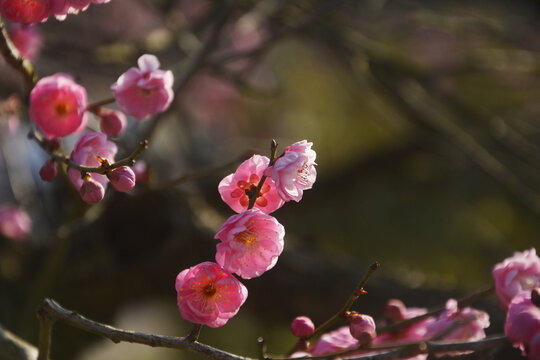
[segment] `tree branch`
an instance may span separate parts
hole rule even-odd
[[[53,321],[60,322],[93,334],[107,338],[116,343],[123,342],[137,343],[154,347],[164,347],[185,350],[204,355],[209,358],[217,360],[255,360],[253,359],[232,354],[216,348],[194,341],[190,341],[188,337],[181,338],[161,335],[157,335],[125,330],[123,330],[88,319],[74,311],[68,310],[64,308],[53,300],[49,299],[45,299],[39,308],[39,312],[43,314]]]
[[[38,350],[33,346],[9,331],[0,325],[0,354],[10,359],[17,360],[37,360]]]

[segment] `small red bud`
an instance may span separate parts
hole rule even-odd
[[[299,316],[294,319],[291,324],[291,330],[294,335],[302,339],[310,337],[314,333],[315,327],[312,321],[309,317],[303,316]]]
[[[58,167],[57,163],[53,160],[49,160],[44,163],[39,172],[41,178],[45,181],[51,181],[55,179],[58,173]]]
[[[370,346],[373,340],[376,336],[375,323],[371,316],[352,312],[349,317],[347,317],[348,323],[349,321],[351,335],[358,340],[359,340],[360,346],[367,347],[365,346]]]

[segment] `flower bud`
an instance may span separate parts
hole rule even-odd
[[[127,166],[121,166],[109,172],[107,175],[113,187],[118,191],[122,192],[126,192],[130,190],[134,187],[136,182],[136,178],[135,174],[131,168]]]
[[[384,309],[384,316],[388,323],[393,323],[401,321],[405,319],[407,310],[404,304],[401,300],[395,299],[389,299]]]
[[[50,151],[54,151],[60,148],[60,143],[58,139],[59,138],[51,138],[53,139],[46,140],[46,146]]]
[[[113,110],[107,110],[109,109],[100,111],[100,127],[102,131],[109,136],[113,137],[117,137],[123,132],[127,125],[127,121],[126,117],[122,112]]]
[[[352,336],[359,341],[359,346],[370,346],[373,340],[376,336],[375,323],[372,317],[367,315],[356,313],[358,312],[350,312],[347,317],[350,327],[350,331]]]
[[[98,182],[89,177],[84,180],[84,181],[79,191],[83,200],[90,204],[95,204],[99,202],[103,199],[105,194],[105,190],[103,186]]]
[[[41,168],[39,173],[41,178],[45,181],[50,181],[54,180],[58,173],[58,166],[55,160],[49,160],[45,162]]]
[[[135,174],[137,184],[148,184],[148,183],[150,179],[150,168],[148,164],[144,161],[142,160],[138,160],[132,168]]]
[[[315,327],[312,321],[309,317],[303,316],[299,316],[294,319],[291,324],[291,330],[294,335],[300,338],[308,338],[314,333]]]

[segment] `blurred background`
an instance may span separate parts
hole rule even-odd
[[[135,189],[125,194],[109,190],[104,201],[92,207],[84,203],[64,173],[49,184],[37,175],[48,155],[26,136],[30,128],[21,78],[1,60],[0,69],[0,205],[19,205],[29,213],[33,226],[28,239],[15,240],[0,236],[0,323],[29,342],[37,344],[36,307],[46,296],[97,321],[133,330],[176,336],[187,335],[192,327],[177,312],[174,279],[181,270],[214,258],[217,229],[233,213],[217,193],[217,183],[253,152],[269,156],[270,139],[275,138],[282,149],[299,140],[313,141],[317,156],[317,182],[298,204],[291,202],[272,214],[286,227],[285,250],[274,269],[259,278],[245,281],[250,296],[236,317],[221,329],[203,329],[200,341],[242,355],[257,357],[257,336],[266,338],[269,354],[285,353],[295,342],[288,328],[294,316],[309,315],[318,325],[338,310],[373,261],[382,263],[354,309],[379,317],[388,298],[400,298],[409,306],[429,307],[492,286],[491,267],[513,253],[538,245],[540,229],[540,3],[536,1],[291,0],[231,1],[189,0],[113,0],[60,22],[52,19],[38,26],[41,51],[34,62],[40,77],[60,72],[70,73],[88,90],[90,103],[111,97],[110,85],[144,53],[157,54],[163,68],[175,71],[176,99],[169,111],[143,123],[131,117],[127,130],[118,140],[120,158],[132,152],[138,141],[147,138],[151,145],[141,158],[148,166],[148,179],[141,179]],[[111,342],[60,324],[54,329],[52,359],[199,359],[191,353]],[[503,333],[504,313],[493,296],[475,305],[491,315],[490,335]],[[78,136],[62,139],[62,150],[69,155]],[[505,349],[496,359],[520,358],[517,350]],[[88,128],[98,129],[97,119],[91,120]]]

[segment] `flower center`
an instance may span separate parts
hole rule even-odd
[[[309,170],[309,166],[305,163],[304,163],[301,168],[298,169],[297,173],[296,182],[300,184],[300,185],[307,186],[311,185],[311,182],[309,178],[310,173]]]
[[[57,104],[55,107],[56,114],[59,116],[63,116],[67,114],[69,111],[69,106],[68,104],[64,102],[59,102],[61,103],[57,103]]]
[[[257,233],[254,232],[248,229],[245,230],[235,235],[234,240],[244,244],[244,245],[248,246],[252,243],[257,240]]]
[[[217,291],[212,282],[209,282],[202,290],[203,294],[208,297],[212,297],[216,292]]]

